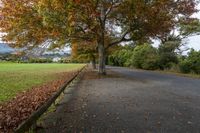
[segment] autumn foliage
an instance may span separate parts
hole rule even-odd
[[[196,11],[197,0],[14,0],[2,0],[2,5],[0,9],[1,22],[0,20],[1,32],[7,32],[3,39],[9,41],[13,42],[18,46],[33,47],[39,45],[46,40],[51,40],[60,46],[74,40],[95,41],[98,46],[99,64],[99,73],[105,73],[105,54],[107,49],[112,46],[122,42],[131,41],[135,42],[140,41],[145,42],[152,38],[161,38],[167,34],[173,29],[177,28],[181,18],[181,20],[186,20],[191,19],[191,15]],[[106,42],[106,38],[111,38],[111,42]]]
[[[14,132],[12,131],[16,128],[25,120],[35,111],[51,97],[54,93],[58,91],[59,87],[61,87],[65,82],[70,80],[76,73],[77,72],[66,72],[68,73],[63,73],[59,74],[59,79],[48,83],[44,85],[36,87],[34,87],[26,92],[20,93],[13,99],[8,102],[0,104],[0,132]]]

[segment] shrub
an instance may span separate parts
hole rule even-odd
[[[185,60],[181,62],[180,61],[179,66],[180,72],[185,73],[190,73],[191,71],[191,65],[190,67],[191,62],[190,64],[187,60]]]
[[[160,69],[164,70],[165,69],[170,69],[171,68],[173,64],[178,64],[178,60],[177,55],[176,55],[173,53],[161,53],[160,52],[158,61]]]
[[[137,46],[134,50],[132,58],[132,63],[131,63],[133,67],[149,70],[153,70],[158,69],[158,56],[157,49],[148,44],[144,44],[144,45]]]
[[[158,49],[159,57],[159,61],[158,61],[160,69],[164,70],[165,69],[172,69],[170,68],[174,66],[171,65],[175,64],[178,64],[178,59],[177,55],[175,51],[177,47],[177,45],[180,43],[176,44],[175,42],[177,41],[174,42],[170,41],[169,42],[165,42],[165,43],[160,45]]]
[[[179,65],[181,72],[185,73],[189,73],[192,72],[198,74],[200,74],[200,51],[194,51],[193,49],[189,52],[188,56],[189,57],[187,57],[182,61],[181,61]]]
[[[173,72],[180,72],[180,69],[179,64],[173,63],[168,64],[170,65],[170,68],[167,69],[167,67],[165,70]]]
[[[28,63],[52,63],[52,60],[51,59],[41,58],[32,58],[30,59],[29,59]]]
[[[133,54],[133,49],[135,48],[131,47],[124,47],[123,49],[115,51],[113,54],[108,57],[108,64],[111,65],[118,66],[122,66],[129,67],[131,64],[131,58]]]

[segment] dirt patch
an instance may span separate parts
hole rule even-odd
[[[0,104],[0,132],[11,132],[20,124],[25,120],[35,111],[51,97],[54,93],[58,91],[58,90],[65,82],[70,80],[77,72],[67,72],[65,73],[59,73],[58,79],[54,81],[52,81],[41,86],[33,87],[32,89],[28,89],[30,90],[18,94],[16,97],[9,101],[5,103]]]
[[[84,80],[91,79],[97,79],[112,78],[120,78],[123,76],[121,75],[120,74],[110,70],[108,70],[106,75],[102,75],[98,74],[98,71],[94,71],[94,70],[89,69],[85,72],[83,80],[84,78]]]
[[[106,75],[102,75],[98,74],[98,73],[97,69],[96,71],[89,69],[88,69],[84,75],[84,80],[97,79],[113,78],[121,78],[133,81],[135,82],[148,83],[148,80],[140,79],[132,77],[127,77],[129,76],[124,77],[123,75],[119,73],[108,69],[107,72],[107,74]]]

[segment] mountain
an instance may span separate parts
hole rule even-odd
[[[26,56],[31,57],[54,57],[56,56],[61,57],[65,57],[70,55],[70,49],[71,48],[67,47],[60,49],[48,50],[48,47],[39,47],[29,50],[28,50],[25,48],[18,49],[14,49],[8,46],[6,43],[0,42],[0,55],[5,54],[9,54],[21,51],[26,51]]]
[[[6,43],[0,43],[0,54],[5,54],[14,52],[15,50],[7,45]]]

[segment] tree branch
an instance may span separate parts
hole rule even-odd
[[[105,22],[107,18],[107,17],[112,10],[113,8],[114,3],[113,2],[110,4],[113,4],[109,7],[111,8],[108,8],[105,14],[104,20],[103,21]]]
[[[109,44],[108,45],[106,48],[107,49],[112,46],[120,43],[123,42],[131,41],[133,39],[129,38],[130,39],[125,38],[126,36],[129,32],[130,31],[126,31],[119,40],[113,42]]]

